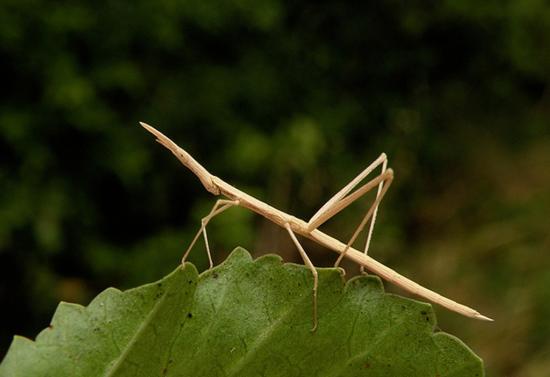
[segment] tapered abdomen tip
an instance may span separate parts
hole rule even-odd
[[[483,315],[479,313],[478,312],[475,316],[475,318],[480,320],[492,322],[494,321],[493,319]]]

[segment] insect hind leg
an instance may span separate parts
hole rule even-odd
[[[308,222],[308,230],[311,231],[317,228],[325,222],[327,221],[353,202],[380,183],[384,178],[385,169],[387,162],[387,157],[385,153],[382,153],[381,155],[345,186],[325,203],[312,217]],[[383,165],[383,170],[382,174],[376,177],[362,186],[354,192],[350,194],[351,191],[358,185],[381,164]]]
[[[378,211],[378,208],[380,204],[381,198],[380,198],[378,203],[374,209],[372,214],[372,218],[370,223],[366,241],[364,250],[364,254],[367,255],[369,249],[376,220]],[[376,200],[382,195],[383,185],[384,187],[384,182],[381,182],[378,187],[377,191]],[[387,158],[382,165],[382,173],[386,172],[387,166]],[[360,271],[362,274],[366,274],[365,266],[360,265]],[[391,183],[393,179],[390,179],[387,185],[386,191]]]
[[[366,245],[364,253],[367,254],[374,225],[375,219],[375,214],[382,199],[389,188],[393,179],[393,173],[391,169],[386,171],[391,173],[385,184],[382,182],[374,202],[369,209],[356,229],[347,244],[343,252],[339,256],[333,266],[338,267],[341,261],[345,256],[347,252],[365,226],[368,220],[372,217]],[[364,273],[364,268],[360,271]]]

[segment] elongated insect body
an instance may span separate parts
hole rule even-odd
[[[450,310],[471,318],[490,321],[492,320],[469,307],[456,302],[422,286],[372,258],[367,253],[378,208],[393,179],[393,170],[387,167],[387,156],[383,154],[333,197],[307,222],[284,212],[238,189],[210,173],[190,155],[162,133],[144,122],[139,123],[156,137],[158,142],[168,149],[188,168],[197,176],[207,191],[215,195],[220,195],[226,198],[217,201],[209,214],[202,219],[201,227],[182,258],[183,262],[200,235],[203,234],[211,267],[212,263],[206,230],[206,226],[213,217],[233,206],[245,207],[286,229],[297,247],[305,263],[312,271],[314,282],[313,304],[314,318],[313,330],[317,325],[316,307],[317,293],[317,273],[296,237],[295,233],[306,237],[339,254],[336,265],[345,257],[394,284],[413,294],[440,305]],[[349,241],[344,243],[320,231],[318,227],[359,198],[374,188],[378,188],[376,198]],[[371,221],[365,249],[362,253],[351,246],[370,218]],[[383,167],[381,173],[352,192],[354,188],[379,166]]]

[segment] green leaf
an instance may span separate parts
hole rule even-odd
[[[283,263],[278,256],[268,255],[253,261],[248,252],[238,247],[223,264],[200,275],[192,264],[180,267],[160,281],[123,292],[110,288],[99,295],[86,307],[64,303],[60,304],[53,318],[51,326],[40,333],[35,342],[16,336],[0,368],[0,376],[141,376],[145,377],[164,376],[347,376],[468,377],[484,375],[482,361],[458,339],[442,332],[434,333],[435,317],[431,305],[385,293],[380,280],[373,276],[353,278],[345,285],[339,270],[331,268],[320,269],[319,302],[319,328],[312,333],[312,279],[310,271],[303,266]]]

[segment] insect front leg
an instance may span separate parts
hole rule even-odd
[[[210,250],[209,245],[206,229],[207,225],[212,218],[233,206],[239,205],[239,200],[218,199],[214,205],[209,214],[201,219],[201,226],[192,241],[182,258],[181,263],[184,264],[191,250],[202,232],[204,237],[206,249],[209,261],[209,268],[213,268],[213,263]]]

